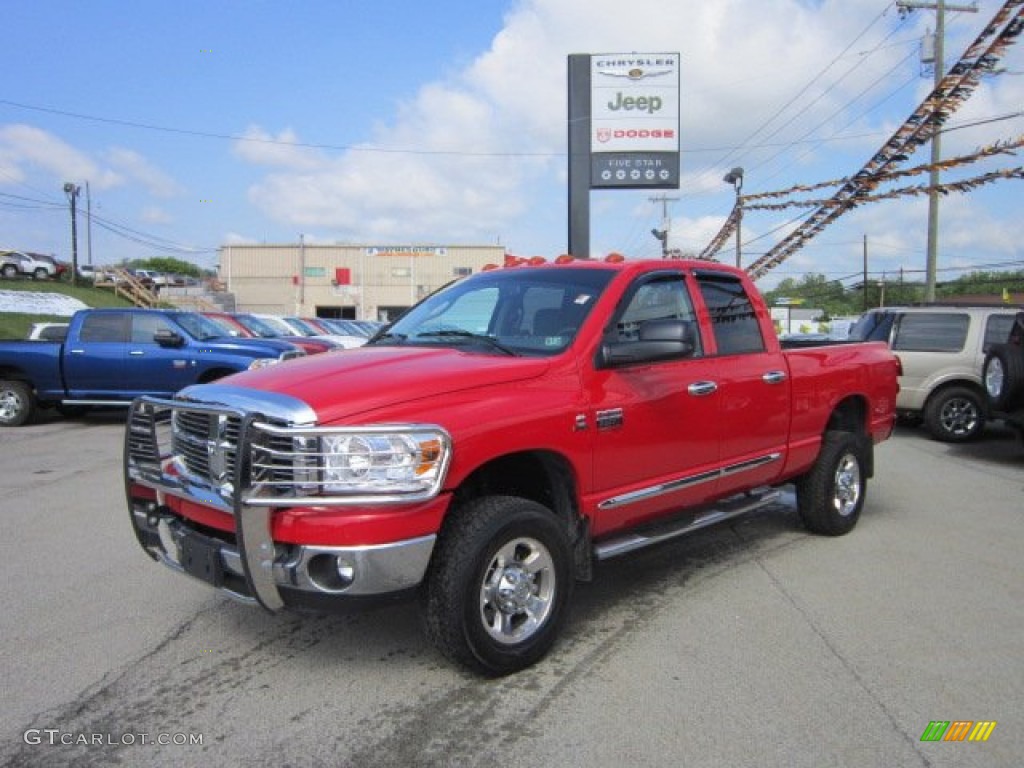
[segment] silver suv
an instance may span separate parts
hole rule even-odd
[[[930,435],[936,439],[949,442],[962,442],[977,436],[984,426],[988,412],[987,400],[982,378],[982,366],[989,347],[1006,339],[1018,308],[1009,306],[973,307],[947,306],[881,308],[869,311],[851,328],[850,339],[887,341],[901,361],[903,371],[896,409],[902,416],[922,419]]]

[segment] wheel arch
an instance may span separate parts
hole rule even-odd
[[[824,428],[826,433],[831,431],[848,432],[855,434],[859,439],[864,464],[865,476],[869,478],[873,476],[874,468],[874,458],[873,443],[869,431],[869,424],[870,412],[867,398],[862,395],[850,395],[835,405]]]
[[[25,371],[15,366],[6,365],[8,366],[0,366],[0,380],[18,381],[28,385],[32,390],[36,394],[36,387],[30,375]]]
[[[939,396],[951,388],[963,388],[971,390],[979,400],[983,410],[983,415],[987,417],[989,411],[988,398],[983,383],[967,378],[953,378],[945,380],[933,387],[926,397],[920,412],[925,413],[931,404]]]
[[[215,367],[203,371],[197,379],[197,383],[202,384],[209,383],[233,374],[239,372],[239,370],[230,368],[220,367]]]
[[[533,450],[513,453],[492,458],[469,474],[455,491],[449,513],[441,529],[442,534],[451,517],[470,500],[491,495],[514,496],[531,500],[550,510],[565,528],[574,552],[576,578],[589,579],[591,574],[591,550],[588,520],[581,515],[578,488],[578,478],[571,462],[564,455],[548,450]]]

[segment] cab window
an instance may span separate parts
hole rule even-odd
[[[710,315],[717,348],[719,355],[747,354],[765,351],[765,345],[754,306],[740,279],[731,275],[706,272],[696,275],[701,293]]]

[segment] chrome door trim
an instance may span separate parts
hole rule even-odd
[[[597,508],[601,510],[616,508],[715,480],[727,476],[752,470],[781,459],[783,453],[777,452],[730,465],[721,468],[684,477],[633,491],[606,499],[598,503]]]

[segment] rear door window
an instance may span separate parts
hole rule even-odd
[[[969,325],[969,318],[968,314],[952,313],[907,313],[899,319],[893,339],[892,349],[898,351],[959,352],[964,348]]]
[[[987,353],[993,344],[1004,343],[1008,340],[1011,328],[1013,325],[1015,317],[1013,314],[994,314],[989,317],[986,323],[983,345],[983,352]]]
[[[764,352],[765,346],[754,307],[739,278],[719,273],[698,272],[697,277],[701,293],[710,314],[718,354],[725,355]]]

